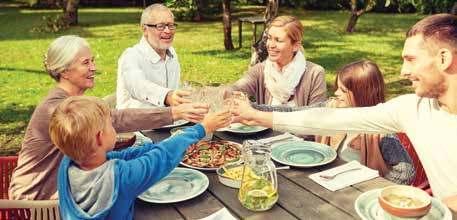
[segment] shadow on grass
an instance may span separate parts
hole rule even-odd
[[[121,24],[134,24],[139,23],[141,11],[129,10],[114,9],[108,12],[103,11],[103,9],[81,9],[78,14],[79,18],[79,25],[71,27],[70,29],[56,33],[33,32],[32,29],[44,25],[43,16],[52,17],[62,14],[61,10],[37,10],[21,8],[0,8],[0,29],[2,32],[0,35],[0,40],[22,40],[45,39],[52,39],[65,34],[76,34],[85,37],[91,37],[94,35],[86,28],[91,27],[109,26]],[[11,22],[12,19],[16,22]]]
[[[241,49],[237,49],[229,51],[221,49],[222,50],[216,50],[202,50],[194,52],[191,53],[193,54],[206,56],[214,58],[215,57],[223,59],[250,59],[251,55],[250,50]]]
[[[23,138],[25,130],[27,126],[29,118],[33,111],[35,106],[20,107],[15,104],[0,107],[0,155],[15,155],[19,152]]]
[[[33,32],[30,30],[44,25],[43,17],[53,17],[62,14],[61,10],[57,9],[42,10],[14,7],[0,7],[0,32],[0,40],[22,40],[45,39],[53,39],[59,36],[67,34],[75,34],[87,38],[92,37],[103,38],[111,35],[105,35],[101,36],[95,35],[86,28],[120,25],[139,25],[142,8],[80,8],[78,14],[79,24],[67,30],[56,33],[49,33]],[[195,31],[195,25],[199,25],[199,30],[207,25],[207,30],[215,31],[215,33],[210,33],[204,32],[204,34],[220,34],[222,30],[222,24],[220,16],[215,16],[215,18],[208,21],[199,22],[177,21],[177,23],[190,23],[191,25],[180,25],[178,31],[188,32]],[[236,10],[233,14],[232,20],[235,25],[237,17],[242,17],[257,14],[260,9],[254,8]],[[214,29],[213,25],[220,25],[221,29]],[[9,22],[13,19],[16,22]],[[138,34],[140,32],[138,27]]]
[[[36,106],[21,106],[15,103],[10,104],[0,107],[0,121],[4,126],[6,123],[10,123],[14,124],[19,122],[28,121],[34,110]],[[10,132],[8,131],[3,131],[0,127],[0,132],[1,134],[5,134],[5,132]]]
[[[4,67],[0,67],[0,73],[1,75],[2,71],[16,71],[30,73],[37,74],[41,74],[48,75],[45,71],[41,70],[32,69],[20,68]]]

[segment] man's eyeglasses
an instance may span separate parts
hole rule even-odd
[[[168,27],[169,30],[175,30],[177,28],[178,24],[174,23],[169,23],[167,24],[163,23],[159,23],[157,24],[143,24],[146,26],[155,28],[160,31],[166,30],[165,29],[165,27]]]

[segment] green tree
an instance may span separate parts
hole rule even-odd
[[[392,4],[396,5],[400,8],[407,6],[412,6],[419,12],[425,14],[446,13],[455,12],[457,8],[457,2],[454,0],[387,0],[385,4]]]
[[[350,8],[350,12],[351,14],[348,22],[346,28],[346,32],[351,33],[355,31],[355,27],[360,16],[374,8],[376,4],[376,0],[350,0],[349,4]]]
[[[52,19],[53,22],[58,23],[65,26],[72,25],[77,25],[78,23],[78,9],[80,1],[81,0],[30,0],[28,1],[31,7],[57,8],[62,8],[63,12],[63,14],[56,19]],[[49,25],[53,25],[55,24],[51,24]]]
[[[66,23],[70,25],[77,25],[78,23],[78,12],[79,0],[66,0],[65,4],[63,8],[63,18]]]

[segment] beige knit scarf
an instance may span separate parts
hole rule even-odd
[[[284,66],[282,71],[280,71],[276,68],[274,63],[268,59],[265,62],[264,76],[266,89],[269,91],[273,99],[282,104],[286,104],[290,98],[295,92],[296,87],[299,83],[306,69],[306,60],[303,53],[299,50],[296,54],[291,62],[285,66]]]

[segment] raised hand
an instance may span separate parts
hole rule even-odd
[[[205,129],[206,133],[212,133],[216,130],[220,128],[226,127],[230,124],[232,120],[232,116],[230,112],[227,110],[223,111],[221,111],[212,113],[208,113],[205,117],[202,122],[202,124]]]
[[[177,120],[182,119],[196,123],[202,121],[205,116],[208,112],[209,110],[209,106],[208,104],[198,103],[185,103],[180,105],[172,106],[171,108],[173,120]]]
[[[231,113],[235,116],[231,122],[237,122],[248,125],[260,125],[266,127],[272,127],[272,112],[264,112],[256,110],[252,107],[250,102],[246,96],[241,96],[238,98],[233,98],[231,105]]]
[[[249,116],[253,116],[252,115],[256,110],[252,107],[248,98],[242,93],[238,92],[234,92],[231,99],[230,100],[230,109],[232,113],[234,116],[238,116],[245,117],[245,119],[249,119]]]
[[[175,106],[186,103],[191,103],[192,100],[190,98],[191,92],[187,90],[173,90],[168,93],[166,97],[165,104],[166,104],[170,106]]]

